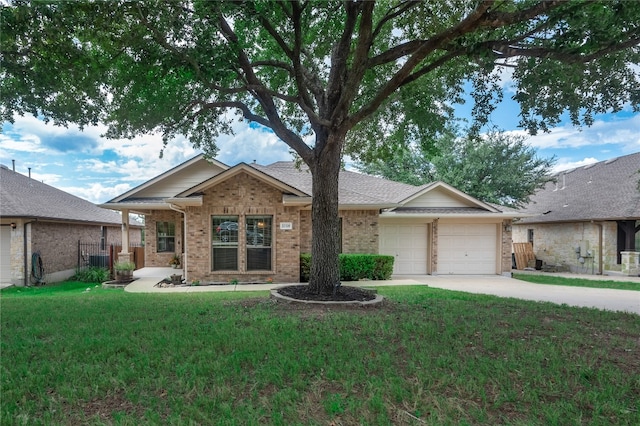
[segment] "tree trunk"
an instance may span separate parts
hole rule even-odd
[[[316,156],[312,164],[309,164],[312,175],[312,259],[309,286],[309,291],[316,294],[332,294],[340,283],[339,260],[340,235],[338,209],[338,178],[341,165],[341,147],[344,139],[334,135],[328,137],[328,141],[321,155]]]

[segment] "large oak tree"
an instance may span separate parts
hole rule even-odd
[[[377,155],[385,152],[376,135],[395,124],[423,120],[436,132],[448,117],[466,82],[474,83],[475,115],[481,122],[496,99],[495,67],[512,67],[522,114],[522,125],[534,131],[556,123],[566,110],[576,123],[590,123],[594,113],[619,110],[626,105],[639,106],[638,45],[640,38],[640,2],[535,0],[365,1],[128,1],[33,2],[16,0],[1,5],[1,119],[12,121],[15,114],[31,113],[59,124],[89,125],[101,122],[109,126],[108,137],[132,136],[148,132],[162,132],[168,142],[176,134],[186,135],[197,146],[215,155],[215,135],[230,131],[231,109],[247,120],[268,127],[307,163],[313,178],[311,291],[329,293],[338,281],[338,172],[347,139],[353,149],[370,149]],[[410,103],[414,107],[406,114],[402,108]]]

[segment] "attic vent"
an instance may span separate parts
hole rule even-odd
[[[604,164],[607,165],[612,163],[616,161],[619,158],[615,157],[617,158],[613,158],[605,161]]]

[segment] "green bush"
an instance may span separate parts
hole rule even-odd
[[[110,272],[108,269],[100,267],[92,267],[94,266],[80,270],[76,270],[76,274],[72,277],[74,280],[89,283],[101,283],[110,280]]]
[[[339,254],[340,268],[340,281],[357,281],[362,279],[377,280],[385,280],[390,279],[393,269],[394,256],[370,254]],[[300,256],[300,278],[301,282],[309,282],[311,266],[311,255],[303,252]]]

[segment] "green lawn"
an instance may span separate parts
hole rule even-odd
[[[600,288],[606,288],[624,290],[631,290],[640,291],[640,282],[608,280],[603,276],[601,280],[594,280],[578,278],[567,278],[550,275],[536,274],[522,274],[514,273],[513,278],[533,283],[555,285]]]
[[[635,315],[459,293],[425,287],[383,287],[378,290],[389,299],[379,308],[315,308],[271,302],[264,293],[133,294],[70,283],[40,294],[8,288],[0,293],[1,323],[1,424],[98,424],[329,425],[449,424],[640,425],[640,319]]]

